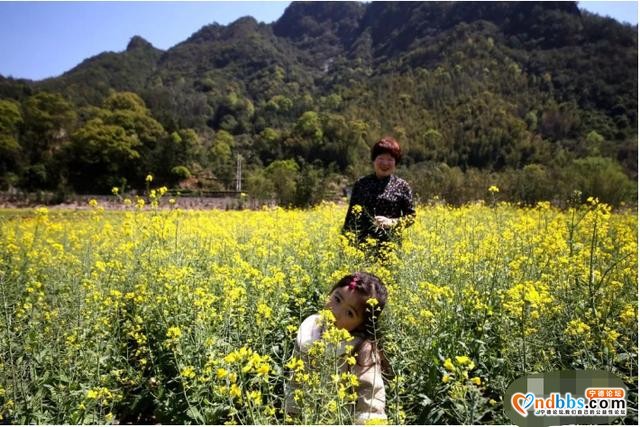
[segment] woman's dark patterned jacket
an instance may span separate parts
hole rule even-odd
[[[348,210],[342,232],[353,232],[358,240],[362,241],[368,237],[372,237],[380,241],[389,241],[398,229],[412,224],[415,217],[415,211],[413,203],[412,191],[406,181],[394,175],[380,179],[373,174],[361,178],[354,184]],[[379,215],[385,216],[389,218],[403,218],[400,222],[390,230],[385,230],[376,226],[373,221],[374,217]],[[361,206],[363,211],[356,213],[353,208],[357,205]]]

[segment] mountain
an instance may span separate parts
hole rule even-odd
[[[35,82],[0,78],[0,97],[22,105],[42,91],[61,94],[79,113],[67,136],[96,116],[96,112],[115,91],[137,93],[151,117],[170,134],[181,135],[191,129],[199,143],[179,156],[161,140],[153,150],[166,150],[164,163],[172,170],[181,165],[197,182],[200,176],[213,175],[222,189],[231,184],[235,156],[242,155],[257,181],[269,179],[258,172],[272,162],[294,160],[301,176],[318,170],[321,177],[344,176],[349,180],[368,170],[367,147],[383,134],[395,134],[405,150],[404,172],[427,198],[441,189],[421,183],[439,174],[448,182],[458,173],[466,180],[477,170],[483,177],[474,191],[455,200],[477,197],[486,180],[503,180],[513,191],[509,197],[527,199],[522,190],[525,174],[536,168],[543,197],[561,199],[571,192],[568,186],[587,189],[586,177],[565,178],[580,173],[582,163],[602,158],[619,179],[637,179],[637,28],[579,10],[574,2],[293,2],[276,22],[267,25],[245,16],[228,25],[210,24],[198,30],[186,40],[163,52],[136,35],[123,52],[106,52],[86,60],[60,77]],[[24,159],[4,168],[20,178],[26,167]],[[177,178],[168,169],[154,172],[172,186]],[[553,183],[559,179],[570,182],[561,192]],[[153,164],[140,166],[153,171]]]
[[[59,77],[47,79],[35,84],[38,89],[62,92],[79,104],[99,104],[108,93],[110,89],[134,91],[138,91],[146,85],[149,79],[155,72],[163,51],[154,47],[150,43],[140,36],[133,36],[124,52],[105,52],[88,59]]]

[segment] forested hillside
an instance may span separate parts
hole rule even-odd
[[[499,199],[533,203],[539,200],[567,201],[577,190],[613,204],[637,201],[637,28],[579,10],[575,2],[293,2],[276,22],[267,25],[247,16],[227,26],[213,24],[205,26],[183,42],[163,52],[136,35],[123,52],[106,52],[88,59],[59,77],[36,82],[0,77],[0,189],[47,190],[62,195],[73,193],[110,193],[112,186],[143,190],[145,177],[152,173],[155,184],[194,190],[234,190],[239,155],[243,170],[242,188],[253,198],[276,198],[280,203],[304,206],[341,195],[343,187],[370,170],[368,147],[382,135],[395,135],[406,153],[398,173],[410,182],[421,201],[436,197],[454,204],[487,197],[490,184],[500,187]]]

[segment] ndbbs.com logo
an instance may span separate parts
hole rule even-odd
[[[576,397],[569,392],[563,394],[559,393],[551,393],[547,396],[536,396],[533,392],[526,393],[516,392],[511,397],[511,405],[517,414],[526,417],[531,413],[536,416],[626,416],[626,407],[625,390],[621,388],[587,388],[584,396]]]

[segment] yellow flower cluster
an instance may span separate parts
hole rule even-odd
[[[505,292],[503,305],[506,312],[513,317],[519,319],[524,319],[528,322],[527,334],[534,334],[538,329],[535,322],[542,316],[553,310],[553,298],[550,293],[547,285],[541,282],[529,281],[516,284]]]
[[[449,358],[445,359],[442,366],[446,370],[440,381],[446,385],[450,398],[461,401],[468,400],[468,395],[479,394],[478,387],[484,383],[479,376],[469,377],[469,373],[474,370],[476,366],[472,359],[465,355],[460,356],[455,356],[455,363]]]
[[[96,388],[93,388],[86,391],[86,396],[85,396],[87,400],[93,400],[98,402],[102,405],[106,405],[113,401],[118,399],[122,397],[119,393],[114,393],[106,387],[100,387]]]
[[[241,371],[243,374],[252,373],[258,376],[266,379],[270,371],[270,359],[268,355],[262,356],[248,348],[244,346],[243,347],[226,355],[223,360],[228,365],[238,364],[242,365]]]
[[[591,340],[590,339],[590,333],[591,329],[590,326],[579,319],[574,319],[569,322],[565,330],[565,334],[568,336],[574,336],[587,341]]]

